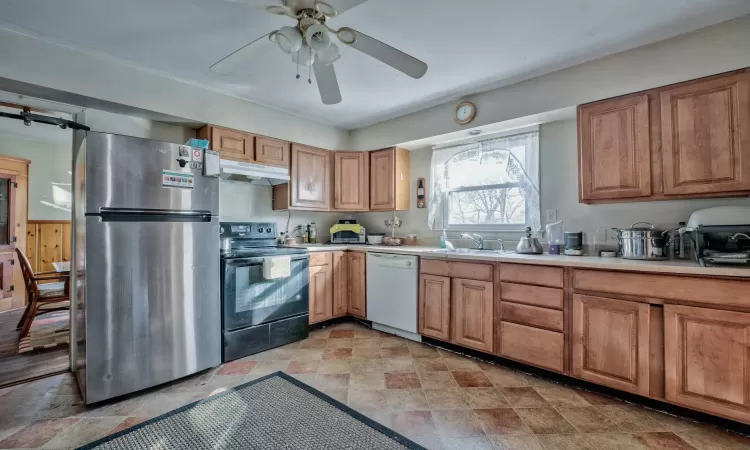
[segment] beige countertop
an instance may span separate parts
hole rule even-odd
[[[352,244],[346,245],[326,244],[300,245],[311,252],[318,251],[344,251],[349,250],[413,255],[435,259],[467,260],[497,262],[511,262],[527,264],[566,266],[596,269],[633,271],[659,273],[723,276],[736,277],[750,277],[750,269],[743,266],[711,267],[702,267],[694,260],[641,261],[618,258],[606,258],[590,256],[572,256],[543,254],[539,255],[523,255],[512,252],[502,253],[489,252],[485,254],[465,253],[439,253],[437,247],[409,246],[402,246],[398,247]]]

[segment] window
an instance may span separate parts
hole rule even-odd
[[[535,229],[540,228],[538,178],[538,130],[489,139],[473,143],[434,150],[432,165],[432,205],[430,224],[433,229],[503,231],[521,231],[529,226]]]

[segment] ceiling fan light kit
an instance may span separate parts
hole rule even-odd
[[[275,34],[275,41],[281,50],[288,54],[294,53],[300,50],[303,43],[302,34],[298,28],[290,26],[286,26],[278,30]]]
[[[328,3],[321,1],[313,1],[312,8],[308,7],[295,11],[284,5],[273,5],[266,8],[269,13],[277,15],[285,15],[298,21],[296,26],[286,26],[268,34],[269,40],[277,45],[284,52],[292,55],[292,60],[297,66],[297,79],[299,79],[299,66],[311,67],[314,72],[321,98],[324,104],[335,104],[341,102],[341,95],[333,64],[341,58],[339,48],[331,42],[331,34],[335,34],[340,42],[384,63],[401,72],[415,79],[421,78],[426,72],[428,67],[425,63],[393,47],[349,27],[343,27],[337,30],[332,28],[327,24],[328,20],[338,15],[338,11]],[[210,70],[219,73],[228,73],[252,57],[250,48],[262,38],[247,44],[211,66]],[[367,0],[360,0],[360,4]]]
[[[331,45],[331,39],[327,28],[320,24],[314,24],[309,26],[305,32],[305,39],[308,45],[317,53],[324,51]]]
[[[321,51],[316,52],[316,60],[326,65],[330,65],[338,61],[341,57],[338,46],[332,43],[327,48]]]

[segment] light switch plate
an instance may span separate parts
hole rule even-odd
[[[546,222],[549,223],[557,221],[557,210],[555,209],[551,209],[546,211]]]

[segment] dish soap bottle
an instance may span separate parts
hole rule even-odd
[[[446,243],[448,239],[446,232],[446,230],[444,229],[440,238],[440,248],[447,248],[447,244]]]

